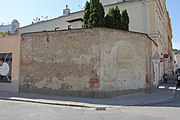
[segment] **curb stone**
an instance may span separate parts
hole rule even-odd
[[[35,103],[43,104],[52,105],[57,105],[64,106],[77,107],[81,107],[92,108],[94,108],[86,105],[69,104],[66,104],[54,102],[48,102],[38,101],[27,99],[18,99],[6,98],[2,98],[1,96],[0,100],[4,100],[13,101],[22,102]]]
[[[14,101],[18,102],[33,103],[41,104],[50,105],[54,105],[65,106],[74,107],[89,108],[95,108],[95,110],[104,109],[110,109],[122,107],[124,105],[119,106],[111,105],[103,105],[91,104],[87,105],[75,104],[66,103],[54,102],[48,102],[37,100],[26,99],[16,98],[12,98],[0,97],[0,100]]]

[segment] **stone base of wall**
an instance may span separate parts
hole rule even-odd
[[[1,83],[0,81],[0,91],[3,92],[18,92],[19,82],[18,80],[12,80],[11,83]]]
[[[147,92],[150,90],[144,89],[139,89],[125,90],[109,91],[74,91],[70,90],[72,91],[64,90],[54,90],[40,89],[36,89],[24,88],[20,88],[20,90],[18,91],[22,92],[31,93],[35,93],[47,95],[52,95],[63,96],[67,97],[68,96],[80,97],[93,98],[110,98],[119,96],[124,95],[138,93],[143,92]]]

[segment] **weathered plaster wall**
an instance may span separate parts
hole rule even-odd
[[[150,39],[145,35],[141,34],[133,33],[122,31],[105,29],[101,34],[103,34],[101,40],[101,47],[100,45],[101,53],[100,51],[101,57],[101,68],[100,70],[102,83],[101,84],[101,89],[106,90],[124,90],[135,89],[146,88],[146,80],[150,73],[150,67],[149,69],[151,50],[152,48]]]
[[[21,39],[20,36],[6,36],[4,37],[0,37],[0,53],[12,53],[12,71],[11,75],[12,73],[11,83],[4,83],[0,82],[0,91],[5,91],[18,92],[19,84],[19,74],[20,70],[19,72],[20,66],[19,68],[20,62],[20,43]]]
[[[83,30],[61,31],[56,32],[42,33],[28,34],[22,35],[21,54],[21,64],[22,62],[21,69],[21,87],[32,88],[57,89],[68,90],[85,90],[90,89],[90,83],[91,76],[94,76],[95,72],[93,71],[95,67],[99,67],[100,57],[98,48],[94,46],[99,44],[98,37],[99,39],[99,30],[88,30],[87,31]],[[92,38],[93,35],[93,40]],[[95,68],[98,69],[100,68]]]
[[[146,35],[142,34],[129,32],[118,30],[102,28],[97,28],[93,29],[84,29],[65,31],[47,32],[22,34],[21,51],[21,64],[20,87],[21,90],[42,90],[55,91],[60,94],[63,91],[74,92],[78,91],[80,93],[76,96],[81,96],[85,92],[101,92],[108,92],[126,90],[143,89],[147,87],[146,83],[149,79],[150,70],[149,65],[149,56],[151,56],[152,42]]]

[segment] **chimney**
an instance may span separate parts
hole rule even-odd
[[[10,31],[14,33],[18,28],[19,28],[20,24],[16,19],[14,19],[11,24],[12,24],[12,31]]]
[[[63,11],[63,16],[66,16],[70,14],[70,10],[67,4],[66,7]]]

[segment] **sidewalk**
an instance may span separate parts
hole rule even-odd
[[[132,106],[147,105],[151,105],[151,104],[163,102],[173,99],[173,98],[175,94],[175,88],[173,80],[169,80],[168,82],[170,83],[166,84],[163,84],[158,88],[150,94],[148,93],[140,93],[122,96],[111,98],[104,99],[86,98],[72,97],[52,96],[36,94],[26,93],[18,93],[4,92],[0,92],[0,100],[20,101],[26,102],[39,103],[43,104],[60,105],[64,106],[83,107],[87,107],[91,108],[104,107],[109,108],[121,106]]]

